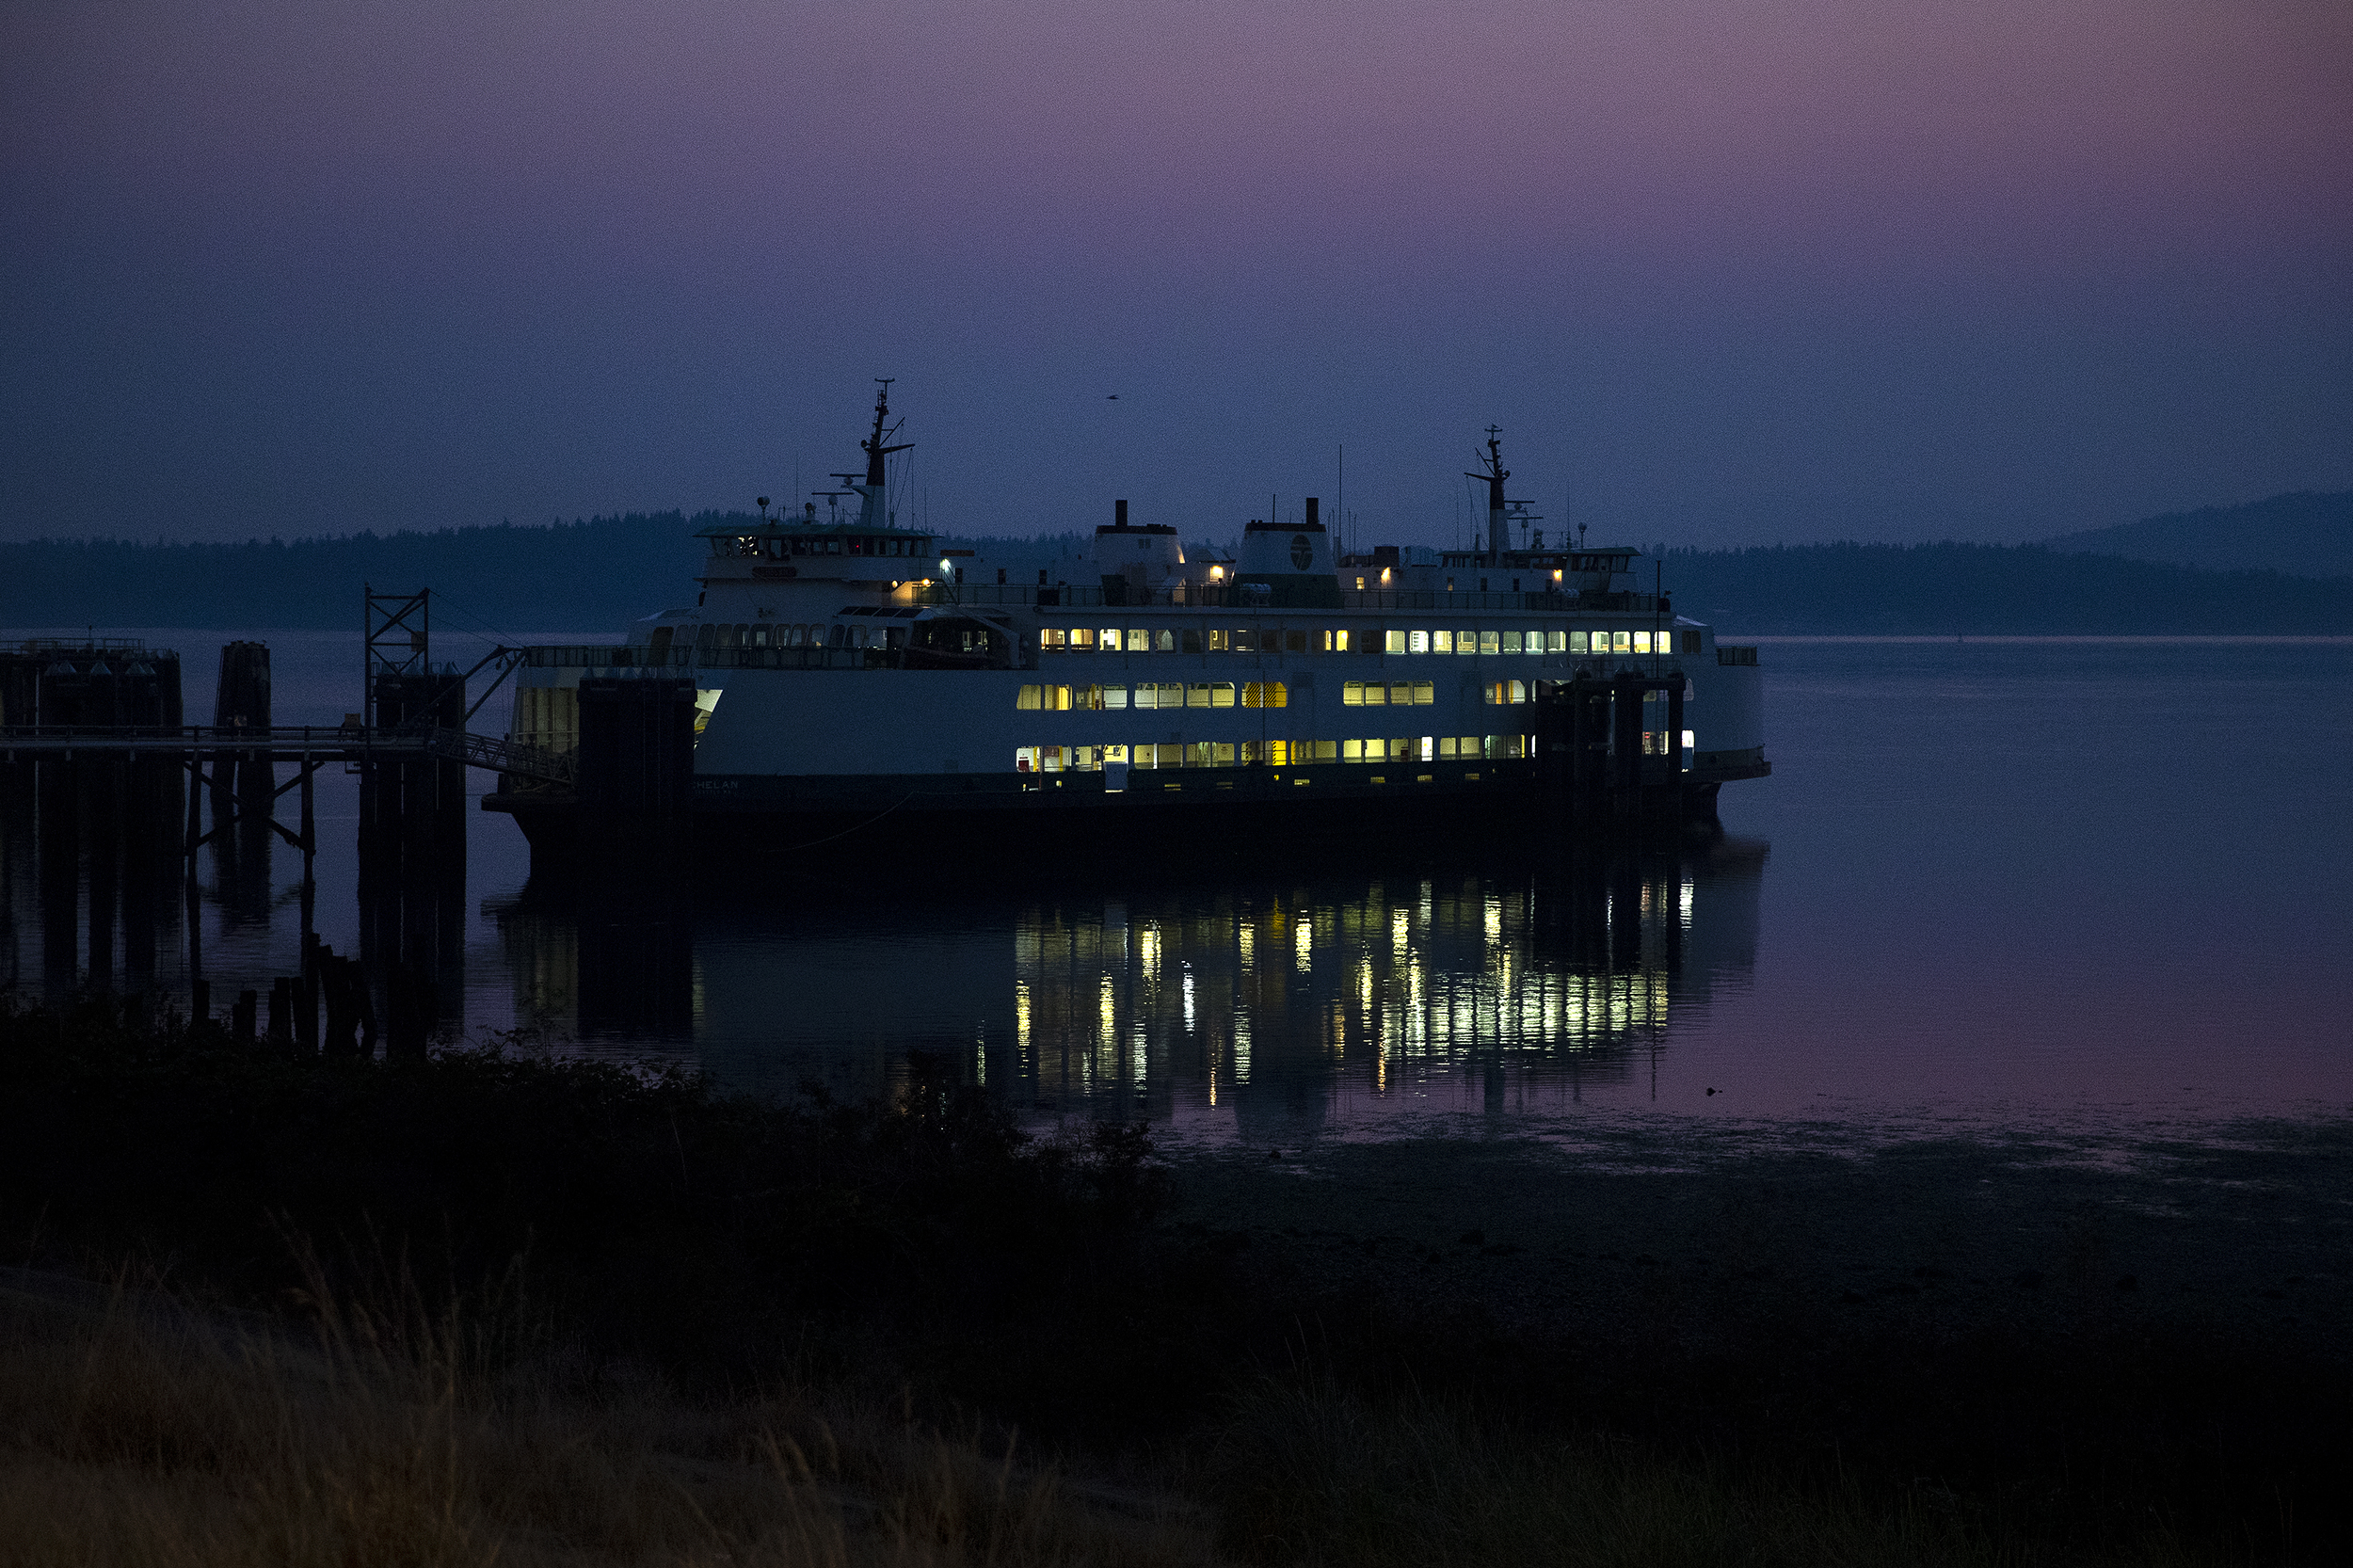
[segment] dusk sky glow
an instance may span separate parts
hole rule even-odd
[[[1276,493],[1334,495],[1337,447],[1367,536],[1446,543],[1478,428],[1501,424],[1522,495],[1615,537],[1706,545],[1827,538],[2025,537],[2292,489],[2353,488],[2353,8],[2329,0],[2046,0],[2040,4],[158,4],[15,0],[0,19],[0,535],[284,536],[748,504],[849,464],[874,375],[891,375],[915,451],[904,492],[940,529],[1022,533],[1107,521],[1113,495],[1193,535],[1232,536]]]

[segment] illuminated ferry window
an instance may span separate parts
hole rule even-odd
[[[1128,746],[1122,744],[1108,744],[1099,748],[1101,760],[1107,764],[1126,764],[1128,760]]]
[[[1048,709],[1055,711],[1068,711],[1072,706],[1072,688],[1067,685],[1052,685],[1047,687],[1045,693],[1045,704]]]
[[[1430,633],[1426,631],[1416,630],[1406,633],[1406,651],[1415,654],[1422,654],[1430,651]]]
[[[1227,642],[1228,632],[1223,628],[1211,628],[1207,632],[1207,650],[1212,652],[1223,652],[1228,650]]]
[[[1453,633],[1446,630],[1436,630],[1429,633],[1430,641],[1430,651],[1441,654],[1450,653],[1452,649]]]
[[[1434,701],[1434,683],[1430,681],[1420,681],[1413,683],[1412,700],[1415,705],[1433,705]]]
[[[1477,653],[1477,633],[1469,630],[1457,630],[1454,634],[1455,652],[1467,655]]]
[[[1242,691],[1242,706],[1246,708],[1282,708],[1287,706],[1287,688],[1283,682],[1253,683],[1244,684]]]
[[[1417,744],[1417,760],[1423,761],[1433,760],[1434,757],[1434,739],[1431,737],[1421,737]]]
[[[1284,632],[1284,642],[1285,651],[1292,653],[1305,653],[1307,649],[1308,633],[1304,630],[1291,630]]]
[[[1249,629],[1235,629],[1230,632],[1229,646],[1232,650],[1238,652],[1249,652],[1256,651],[1256,641],[1253,632]]]
[[[1523,652],[1523,633],[1518,631],[1507,631],[1502,633],[1502,647],[1501,651],[1507,654],[1517,654]]]
[[[1126,650],[1133,652],[1146,652],[1150,650],[1150,632],[1148,629],[1130,628],[1126,632]]]
[[[1236,764],[1236,745],[1232,743],[1208,743],[1200,748],[1205,755],[1205,761],[1199,765],[1228,767]]]
[[[1615,631],[1609,634],[1611,639],[1610,651],[1617,654],[1624,654],[1631,651],[1631,633],[1626,631]]]
[[[1176,650],[1175,631],[1170,630],[1159,630],[1155,639],[1155,651],[1172,652]]]
[[[1559,629],[1546,632],[1546,650],[1552,653],[1561,653],[1567,651],[1567,632]]]
[[[1407,633],[1401,630],[1389,630],[1384,635],[1384,649],[1386,654],[1401,655],[1407,652],[1408,647]]]
[[[1500,632],[1486,629],[1479,633],[1479,653],[1492,655],[1500,652]]]
[[[1588,652],[1588,633],[1583,631],[1576,631],[1568,633],[1568,651],[1573,654],[1584,654]]]
[[[1040,650],[1060,649],[1066,646],[1064,630],[1058,628],[1047,627],[1040,630],[1039,636]]]
[[[1388,698],[1388,686],[1384,682],[1368,682],[1363,685],[1362,705],[1376,706],[1386,705]]]
[[[1364,684],[1359,681],[1351,681],[1343,683],[1342,694],[1343,706],[1362,706],[1364,699]]]
[[[1067,631],[1067,646],[1075,649],[1092,649],[1095,642],[1095,632],[1093,629],[1085,628],[1074,628]]]
[[[1638,654],[1647,654],[1651,652],[1651,634],[1643,630],[1633,632],[1633,651]]]
[[[1415,699],[1415,684],[1411,682],[1397,682],[1389,684],[1388,698],[1391,705],[1407,706],[1412,705]]]
[[[1100,706],[1106,709],[1120,710],[1127,708],[1128,699],[1128,688],[1120,683],[1090,689],[1099,691],[1101,698]]]
[[[1109,628],[1100,630],[1098,646],[1104,652],[1118,652],[1122,650],[1123,645],[1122,633],[1118,628]]]
[[[1364,760],[1364,742],[1357,740],[1349,740],[1341,744],[1341,760],[1353,762]]]

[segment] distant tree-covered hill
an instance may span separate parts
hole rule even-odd
[[[507,526],[229,545],[56,540],[0,545],[0,627],[357,628],[362,584],[398,592],[430,585],[440,604],[470,628],[511,634],[609,629],[692,599],[700,527],[751,519],[742,513],[667,513],[598,519],[541,527]],[[1664,580],[1680,610],[1718,623],[1729,632],[2353,632],[2353,578],[2318,579],[2266,571],[2217,571],[2036,546],[1943,545],[1833,544],[1721,552],[1671,551],[1664,558]],[[1069,559],[1084,547],[1082,536],[953,540],[1017,574]]]
[[[2353,578],[2313,579],[2265,571],[2203,571],[2179,566],[2032,547],[1945,543],[1911,546],[1846,543],[1720,552],[1669,551],[1662,578],[1679,612],[1712,622],[1729,633],[2353,633]]]
[[[2353,491],[2288,493],[2249,504],[2169,514],[2106,528],[2066,535],[2041,541],[2052,550],[2121,556],[2214,569],[2270,569],[2305,577],[2353,576]]]

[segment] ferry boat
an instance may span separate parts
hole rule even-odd
[[[1082,560],[1042,568],[996,566],[899,521],[887,505],[887,459],[903,450],[881,381],[859,471],[793,512],[708,528],[696,600],[640,620],[619,644],[523,649],[508,740],[572,760],[570,787],[506,777],[484,808],[512,813],[535,848],[590,854],[674,827],[726,856],[831,848],[983,847],[1000,826],[1042,848],[1091,835],[1131,844],[1146,827],[1189,823],[1217,833],[1277,832],[1287,841],[1346,835],[1376,823],[1569,827],[1600,820],[1712,819],[1722,784],[1767,776],[1756,648],[1720,643],[1713,627],[1675,614],[1633,547],[1547,543],[1525,504],[1508,499],[1499,429],[1485,432],[1486,527],[1470,549],[1339,552],[1313,497],[1294,520],[1250,520],[1234,559],[1190,560],[1172,524],[1131,520],[1122,499]]]

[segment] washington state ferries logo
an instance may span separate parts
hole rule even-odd
[[[1310,568],[1313,558],[1312,545],[1305,534],[1294,535],[1290,545],[1289,557],[1296,569],[1304,572]]]

